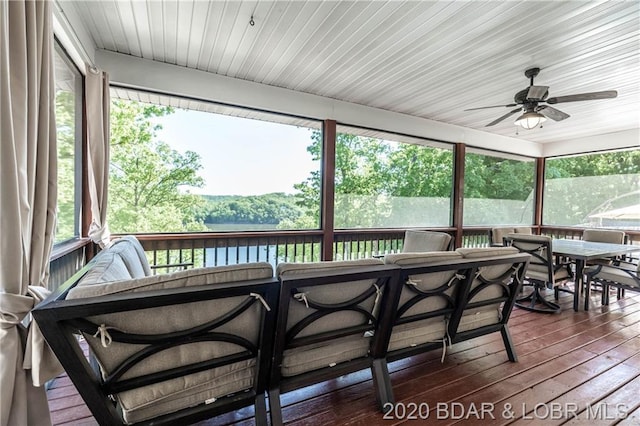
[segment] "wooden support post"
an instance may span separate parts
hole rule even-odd
[[[321,197],[321,228],[323,232],[322,253],[321,260],[333,260],[334,230],[334,202],[335,180],[335,161],[336,139],[336,120],[324,120],[323,131],[323,138],[321,178],[322,182]]]

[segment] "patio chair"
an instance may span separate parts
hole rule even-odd
[[[522,309],[544,313],[556,313],[560,311],[560,306],[556,303],[546,300],[541,291],[546,288],[554,289],[554,295],[557,299],[558,295],[556,288],[562,283],[572,279],[570,264],[566,263],[554,263],[552,244],[552,239],[546,236],[517,234],[513,233],[505,237],[505,244],[516,248],[521,252],[530,254],[531,258],[526,275],[526,279],[533,287],[533,291],[525,297],[517,299],[515,305]]]
[[[509,360],[514,363],[518,360],[508,327],[508,321],[523,284],[531,257],[521,254],[515,247],[498,247],[496,248],[460,248],[456,250],[463,255],[465,260],[472,260],[484,262],[473,272],[473,278],[468,293],[464,294],[462,305],[463,311],[458,324],[453,321],[450,325],[450,332],[453,336],[452,342],[454,343],[499,331]]]
[[[452,236],[447,233],[430,231],[406,230],[404,240],[402,251],[404,253],[417,252],[446,251],[451,249]]]
[[[282,418],[280,396],[286,392],[368,368],[372,373],[376,396],[380,409],[394,402],[389,377],[381,372],[389,333],[388,329],[392,319],[391,303],[398,285],[399,268],[385,264],[379,259],[363,259],[361,260],[278,264],[276,274],[281,283],[273,361],[268,393],[272,425],[282,425]]]
[[[626,235],[624,231],[600,229],[584,229],[582,237],[583,241],[599,242],[615,244],[625,244]],[[602,264],[606,265],[620,259],[613,259],[608,258],[604,259],[598,259],[588,262],[591,264]]]
[[[467,274],[462,274],[469,266],[450,266],[444,270],[432,272],[429,266],[440,263],[451,265],[462,262],[463,256],[455,251],[440,251],[436,252],[389,254],[385,256],[385,263],[402,267],[402,288],[388,348],[387,361],[393,361],[436,348],[442,348],[444,352],[448,343],[448,322],[458,304],[458,288],[464,284]]]
[[[418,354],[432,349],[441,348],[443,361],[448,345],[498,331],[502,334],[508,357],[512,362],[517,360],[508,330],[507,323],[522,281],[529,257],[521,254],[514,248],[477,248],[443,252],[392,254],[385,256],[385,263],[399,265],[402,269],[401,278],[402,288],[390,338],[387,356],[389,362]]]
[[[612,286],[620,290],[628,290],[636,292],[640,292],[640,263],[637,264],[628,262],[620,262],[616,265],[597,265],[589,267],[585,270],[585,274],[589,282],[596,282],[602,286],[602,305],[609,305],[609,287]]]
[[[625,244],[626,240],[626,234],[624,231],[603,229],[585,229],[581,238],[585,241],[599,242],[617,244]],[[588,262],[586,266],[593,265],[610,265],[614,263],[619,263],[622,259],[622,257],[617,257],[615,258],[611,258],[595,259]],[[624,296],[624,289],[618,287],[617,294],[618,299]],[[598,282],[592,283],[588,281],[584,281],[590,285],[598,286]]]
[[[60,289],[32,311],[46,339],[95,418],[100,425],[141,424],[188,424],[247,406],[254,406],[256,425],[267,425],[266,394],[279,286],[270,263],[258,263],[193,269],[155,276],[144,276],[149,269],[142,248],[134,238],[123,238],[100,253]],[[83,354],[80,339],[85,340],[89,347],[88,357]]]
[[[494,227],[489,230],[489,241],[491,247],[499,247],[504,245],[504,237],[511,233],[530,235],[532,234],[532,227]]]

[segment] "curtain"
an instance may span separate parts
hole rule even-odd
[[[92,218],[89,230],[89,237],[103,248],[109,241],[110,233],[106,222],[107,206],[107,193],[109,162],[109,125],[110,103],[108,74],[91,66],[87,66],[85,84],[87,127],[88,161],[88,184]]]
[[[42,425],[51,424],[45,390],[41,385],[61,371],[54,356],[49,352],[35,323],[26,321],[29,311],[47,294],[48,266],[53,238],[56,204],[57,172],[54,84],[52,59],[53,39],[51,4],[47,1],[0,1],[0,229],[0,351],[0,425]]]

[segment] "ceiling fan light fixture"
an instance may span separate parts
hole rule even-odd
[[[516,119],[515,124],[520,126],[525,129],[530,130],[535,128],[539,125],[546,121],[546,117],[539,113],[530,111],[524,113]]]

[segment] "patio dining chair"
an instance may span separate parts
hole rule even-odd
[[[489,230],[489,241],[491,247],[499,247],[504,245],[504,239],[508,234],[513,233],[528,235],[532,235],[532,231],[531,227],[494,227]]]
[[[531,258],[526,275],[526,279],[533,287],[533,291],[527,296],[517,299],[515,305],[522,309],[544,313],[557,313],[561,309],[558,304],[545,299],[541,292],[546,288],[554,289],[554,297],[558,299],[557,287],[572,278],[570,263],[554,263],[552,240],[547,236],[514,234],[505,237],[505,243],[516,248],[521,252],[530,254]]]
[[[624,231],[617,230],[597,229],[585,229],[581,238],[585,241],[598,242],[616,244],[625,244],[626,235]],[[610,264],[618,259],[604,258],[606,259],[598,259],[588,262],[592,264]]]
[[[450,234],[443,232],[426,231],[412,230],[406,230],[402,251],[404,253],[423,252],[442,251],[446,251],[451,249],[452,236]]]
[[[584,229],[582,237],[583,241],[599,242],[617,244],[625,244],[626,239],[626,235],[625,231],[604,229]],[[620,256],[615,258],[609,258],[595,259],[588,262],[588,265],[610,265],[615,263],[619,263],[622,259]],[[618,299],[624,296],[624,289],[618,288],[617,295]],[[587,280],[584,282],[590,285],[595,285],[597,289],[599,287],[598,282],[591,282]]]
[[[609,305],[609,286],[615,287],[619,290],[628,290],[636,292],[640,292],[640,263],[637,264],[628,262],[620,262],[616,265],[595,265],[587,268],[585,274],[589,282],[594,282],[602,285],[602,305]]]

